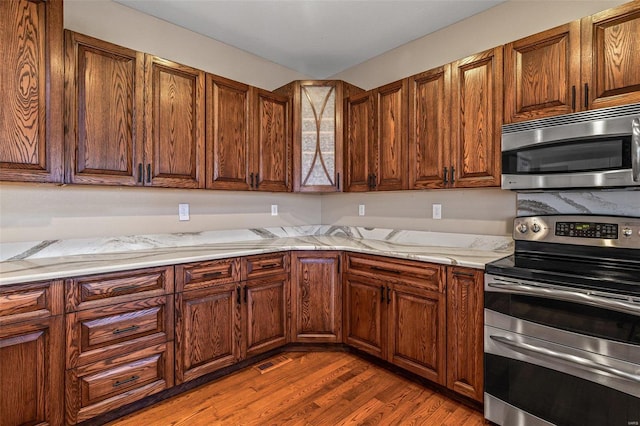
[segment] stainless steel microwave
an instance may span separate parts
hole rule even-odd
[[[514,190],[534,190],[582,188],[608,188],[640,186],[640,104],[620,106],[504,125],[502,129],[502,188]]]

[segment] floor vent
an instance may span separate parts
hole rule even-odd
[[[285,356],[280,356],[264,362],[254,367],[262,374],[266,373],[287,363],[293,360]]]

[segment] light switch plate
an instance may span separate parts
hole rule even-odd
[[[437,220],[442,218],[442,205],[440,204],[432,204],[432,218]]]
[[[189,204],[187,203],[180,203],[179,206],[179,220],[182,221],[190,221]]]

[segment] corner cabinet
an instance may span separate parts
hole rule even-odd
[[[0,113],[0,180],[7,181],[42,182],[61,182],[63,178],[63,26],[62,0],[35,1],[23,0],[0,1],[0,14],[2,21],[0,28],[0,56],[3,60],[0,76],[3,100]]]
[[[11,285],[0,287],[0,409],[2,425],[15,425],[30,424],[60,426],[64,424],[64,356],[63,281],[57,281]]]
[[[351,94],[362,92],[362,90],[343,81],[330,80],[295,81],[274,91],[287,96],[291,99],[293,108],[293,187],[295,192],[332,192],[341,191],[343,174],[343,99]]]
[[[451,140],[449,168],[449,179],[444,178],[448,186],[456,188],[487,187],[500,186],[501,170],[501,135],[503,96],[503,48],[499,47],[456,61],[452,65]]]

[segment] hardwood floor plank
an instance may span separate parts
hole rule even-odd
[[[484,424],[483,415],[444,396],[349,353],[321,352],[293,352],[284,354],[293,360],[263,374],[250,367],[157,404],[111,423],[118,426],[146,426],[279,425],[323,425],[406,425],[479,426]]]

